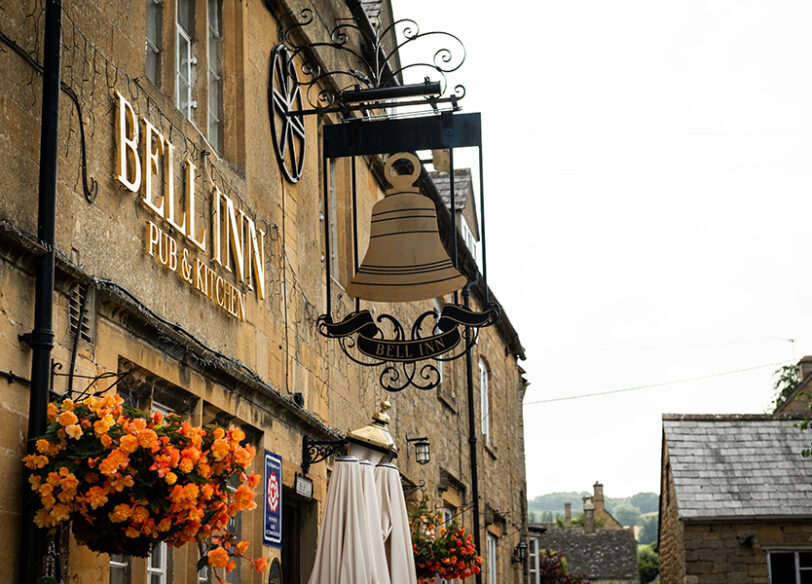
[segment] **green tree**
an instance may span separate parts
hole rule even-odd
[[[638,518],[640,515],[640,509],[629,503],[624,503],[616,505],[612,513],[619,522],[625,526],[636,525]]]
[[[541,515],[541,521],[544,522],[553,522],[553,515],[552,511],[543,511]]]
[[[657,552],[654,545],[639,546],[638,551],[638,567],[640,584],[647,584],[651,582],[658,576],[659,560]]]
[[[796,365],[785,365],[774,371],[774,375],[779,377],[774,384],[773,388],[776,392],[773,402],[776,409],[781,406],[791,395],[799,385],[801,381],[800,374],[800,368]]]
[[[629,502],[640,510],[641,514],[656,512],[659,510],[659,496],[657,493],[649,492],[640,492],[630,497]]]
[[[638,544],[652,544],[657,541],[658,521],[658,513],[641,514],[637,523],[640,527],[638,535]]]

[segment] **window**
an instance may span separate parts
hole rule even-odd
[[[109,580],[110,584],[128,584],[130,580],[130,562],[128,557],[120,554],[113,554],[110,556],[109,567]]]
[[[221,118],[222,96],[222,81],[220,61],[221,61],[222,47],[221,12],[219,0],[208,0],[208,57],[207,61],[208,73],[208,140],[217,150],[221,149]]]
[[[192,87],[194,82],[195,68],[197,62],[193,53],[193,38],[194,6],[195,0],[177,0],[176,11],[176,105],[189,121],[192,117],[192,111],[196,104],[192,99]]]
[[[145,72],[148,79],[157,85],[159,84],[160,74],[161,37],[162,23],[162,5],[161,0],[146,0],[146,30],[145,63]]]
[[[487,580],[487,584],[497,584],[497,538],[489,533],[487,536],[487,572],[488,576]]]
[[[441,509],[440,514],[442,518],[444,527],[448,528],[452,521],[454,521],[456,514],[456,508],[452,506],[445,502],[445,506]],[[441,584],[454,584],[455,580],[450,580],[440,579]]]
[[[438,383],[442,383],[443,379],[443,368],[444,362],[440,360],[436,360],[435,365],[437,369],[439,374],[439,378]],[[442,310],[442,305],[440,301],[435,298],[433,304],[434,311],[438,314],[438,320]]]
[[[770,551],[768,556],[769,580],[771,584],[812,584],[812,551]]]
[[[169,546],[163,541],[151,549],[153,550],[149,555],[149,560],[147,563],[147,584],[168,584],[169,580]]]
[[[485,437],[486,443],[490,445],[489,410],[489,391],[488,387],[489,377],[489,371],[487,365],[484,360],[480,358],[479,362],[480,374],[481,420],[481,428],[482,433]]]
[[[529,541],[528,559],[529,573],[529,584],[540,584],[539,557],[539,544],[538,539],[532,538]]]
[[[461,232],[465,243],[475,260],[477,257],[477,243],[473,233],[464,217],[461,217]]]

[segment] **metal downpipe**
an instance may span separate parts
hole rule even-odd
[[[34,328],[30,336],[30,344],[33,350],[29,410],[27,452],[33,452],[34,446],[30,439],[44,433],[46,428],[46,415],[49,393],[51,351],[54,345],[53,308],[55,261],[54,247],[55,243],[57,165],[58,159],[58,128],[61,79],[62,0],[47,0],[45,14],[43,90],[39,178],[38,239],[47,252],[37,259],[34,318]],[[40,531],[33,523],[34,511],[34,499],[30,494],[27,481],[24,480],[21,549],[19,567],[19,584],[34,584],[38,577],[42,537]]]

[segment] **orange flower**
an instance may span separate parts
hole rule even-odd
[[[56,405],[52,403],[48,403],[47,408],[47,422],[51,423],[56,421],[59,414],[59,411]]]
[[[94,431],[97,436],[101,436],[105,434],[109,431],[113,421],[111,417],[105,417],[105,418],[98,420],[93,423]]]
[[[236,564],[234,560],[230,560],[232,561],[229,561],[226,567],[226,573],[230,573],[231,572],[236,568]]]
[[[245,439],[245,433],[239,428],[232,428],[230,434],[231,440],[238,443]]]
[[[125,452],[129,454],[134,452],[138,447],[138,441],[137,437],[133,435],[128,434],[121,437],[120,442],[120,449]]]
[[[85,499],[90,506],[95,509],[105,504],[108,500],[105,491],[101,487],[97,486],[93,486],[86,492]]]
[[[63,427],[75,424],[79,421],[77,416],[71,411],[65,411],[59,415],[58,420]]]
[[[178,468],[184,473],[188,473],[192,471],[194,467],[194,463],[191,459],[187,457],[183,457],[180,461]]]
[[[165,476],[164,479],[168,485],[173,485],[176,483],[177,479],[177,475],[173,472],[169,471]]]
[[[131,423],[131,430],[136,434],[142,431],[146,428],[147,423],[146,419],[142,418],[135,418]]]
[[[66,412],[67,411],[73,410],[76,406],[74,402],[70,399],[69,398],[64,400],[63,401],[61,405],[62,409],[62,410]]]
[[[127,520],[132,514],[132,510],[130,506],[126,504],[119,504],[114,507],[113,511],[108,514],[109,518],[111,522],[115,523],[119,523]]]
[[[79,439],[83,434],[82,427],[78,424],[71,424],[67,426],[66,425],[65,430],[68,436],[74,439]]]
[[[38,452],[42,454],[46,454],[50,448],[50,444],[48,440],[42,439],[36,440],[36,448]]]
[[[133,523],[142,523],[146,521],[149,517],[149,511],[146,507],[140,506],[136,506],[133,510],[132,517]]]
[[[247,549],[250,545],[248,541],[240,541],[237,545],[237,553],[240,554],[244,554]]]
[[[225,568],[227,565],[229,560],[227,551],[223,547],[218,547],[209,551],[207,555],[209,564],[213,567],[218,568]]]
[[[138,438],[138,444],[144,448],[151,449],[155,444],[158,440],[158,435],[153,429],[147,428],[139,433]]]
[[[107,434],[104,434],[100,437],[100,441],[105,448],[110,448],[113,442],[111,437]]]
[[[211,447],[211,451],[216,461],[220,461],[229,453],[229,448],[228,444],[225,440],[221,439],[216,439],[213,443]]]
[[[260,558],[255,561],[255,567],[257,571],[263,572],[267,569],[268,565],[268,561],[263,558]]]
[[[212,434],[215,439],[218,440],[224,438],[225,434],[225,430],[219,427],[214,430]]]

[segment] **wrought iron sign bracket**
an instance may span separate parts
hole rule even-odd
[[[335,454],[348,445],[349,441],[348,437],[336,440],[325,440],[321,441],[312,439],[304,435],[302,443],[302,461],[301,466],[303,475],[307,476],[311,465],[322,461]]]
[[[362,26],[350,19],[338,19],[334,27],[328,30],[326,40],[309,42],[303,32],[314,20],[313,10],[305,8],[288,26],[280,26],[279,39],[289,56],[289,63],[298,63],[303,79],[297,81],[312,109],[291,112],[292,117],[331,112],[345,113],[407,105],[428,105],[437,113],[437,104],[450,103],[455,112],[459,108],[458,103],[465,95],[465,86],[455,85],[450,96],[443,97],[449,86],[446,75],[458,70],[466,59],[465,47],[459,38],[445,31],[421,32],[418,23],[411,19],[400,19],[383,28],[379,21]],[[442,47],[431,46],[434,53],[430,61],[406,64],[394,69],[391,63],[399,63],[394,57],[404,46],[420,42],[426,39],[441,40]],[[400,79],[406,70],[425,71],[427,83],[401,86]],[[326,60],[335,60],[345,63],[345,69],[330,70],[325,65]],[[321,51],[339,59],[320,59]],[[428,81],[428,76],[439,76],[439,81]],[[406,101],[389,101],[416,97],[422,98]]]

